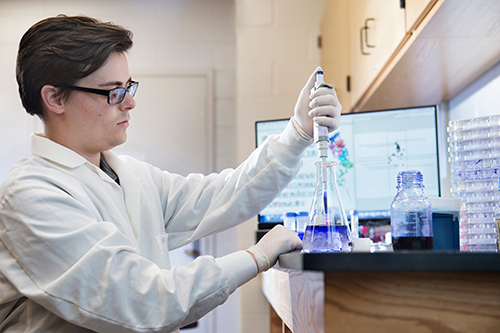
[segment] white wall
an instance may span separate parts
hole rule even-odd
[[[151,71],[156,69],[177,71],[210,70],[214,79],[215,141],[215,171],[235,166],[235,68],[235,0],[87,0],[83,1],[69,0],[0,0],[0,72],[2,76],[0,85],[0,182],[4,179],[8,171],[20,157],[29,154],[29,135],[35,130],[39,131],[43,129],[38,119],[27,115],[20,103],[15,78],[15,61],[19,40],[30,26],[41,19],[62,13],[69,15],[83,14],[122,25],[134,31],[134,46],[129,53],[129,62],[131,74]],[[238,291],[210,317],[210,325],[216,328],[212,332],[232,333],[239,332]],[[235,229],[218,235],[214,239],[212,251],[217,257],[235,251],[237,247],[237,234]],[[138,96],[142,93],[139,87]]]
[[[454,120],[466,119],[496,115],[500,114],[500,77],[500,61],[467,87],[450,101],[443,103],[444,116],[442,125],[440,129],[443,134],[447,135],[446,129],[449,121]],[[451,169],[448,160],[447,142],[445,137],[439,140],[444,143],[440,149],[440,163],[442,166],[446,165],[447,171],[446,176],[442,178],[441,182],[442,188],[442,196],[451,197]]]
[[[500,114],[500,62],[477,80],[471,84],[453,99],[449,101],[449,114],[450,120],[466,119]]]
[[[31,117],[26,115],[19,101],[15,79],[15,60],[18,43],[23,33],[33,24],[40,19],[62,13],[70,15],[77,14],[84,14],[120,24],[134,31],[134,46],[129,55],[131,73],[157,68],[174,69],[213,69],[215,78],[216,142],[215,171],[235,165],[234,150],[235,62],[234,0],[145,0],[141,1],[123,0],[113,0],[99,1],[94,0],[78,1],[49,0],[45,1],[25,0],[1,0],[0,5],[0,71],[3,75],[0,81],[0,126],[2,143],[7,138],[14,138],[8,150],[4,144],[0,151],[0,180],[4,179],[6,167],[29,152],[27,139],[35,126]]]
[[[255,148],[254,125],[256,120],[261,120],[291,117],[298,94],[311,74],[320,63],[320,51],[317,45],[317,38],[320,33],[320,25],[326,0],[236,0],[236,28],[237,42],[236,57],[237,113],[236,117],[237,140],[237,156],[239,163]],[[242,333],[269,332],[269,306],[261,291],[259,279],[254,279],[240,289],[240,320]],[[257,220],[255,218],[238,227],[238,248],[243,249],[254,243]]]

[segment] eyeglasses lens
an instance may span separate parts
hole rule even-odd
[[[111,105],[117,104],[121,102],[124,98],[126,91],[124,88],[118,88],[110,91],[109,94],[108,100]]]
[[[118,88],[114,89],[109,92],[108,101],[109,104],[114,105],[120,103],[124,100],[126,92],[128,91],[132,97],[134,97],[136,93],[138,85],[137,81],[128,88]]]
[[[132,97],[134,97],[136,93],[138,86],[139,83],[138,82],[134,82],[128,89],[128,90]]]

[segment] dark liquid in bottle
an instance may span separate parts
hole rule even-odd
[[[393,237],[392,240],[393,248],[395,251],[400,250],[433,250],[433,237]]]

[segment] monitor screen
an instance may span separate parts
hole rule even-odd
[[[358,210],[359,220],[390,219],[390,205],[397,191],[396,184],[398,172],[404,170],[419,170],[424,175],[425,195],[440,197],[437,119],[437,106],[422,107],[343,114],[338,129],[330,134],[329,159],[336,162],[336,178],[342,202],[348,216],[350,210]],[[303,153],[300,171],[292,181],[273,202],[259,213],[259,223],[282,222],[284,212],[309,212],[316,183],[316,168],[315,164],[318,160],[317,147],[313,144]],[[288,123],[288,119],[256,122],[256,141],[257,147],[270,135],[280,133]]]

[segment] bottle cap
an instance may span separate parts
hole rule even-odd
[[[410,170],[406,171],[400,171],[398,174],[397,179],[397,183],[400,184],[412,184],[410,183],[417,184],[422,184],[423,182],[423,176],[421,172],[416,170]]]

